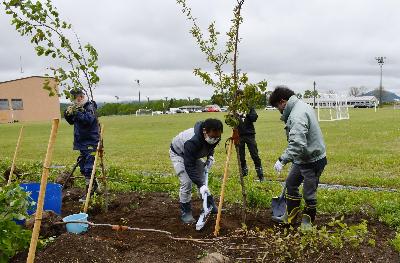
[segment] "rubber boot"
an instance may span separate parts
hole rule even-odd
[[[212,207],[211,213],[213,214],[217,214],[218,213],[218,209],[216,205],[215,206],[215,202],[214,199],[212,195],[208,195],[207,198],[207,207],[213,206]]]
[[[245,166],[243,167],[242,168],[242,176],[245,177],[248,175],[248,168],[249,167]]]
[[[191,202],[186,202],[188,203],[180,203],[181,213],[181,219],[183,223],[187,224],[191,224],[197,221],[193,218],[192,213]]]
[[[79,200],[79,202],[84,203],[86,200],[88,190],[89,186],[87,185],[86,185],[84,194],[83,195]]]
[[[96,178],[95,177],[93,182],[91,194],[92,197],[95,192],[98,192],[99,188],[99,185]],[[82,203],[86,201],[86,196],[88,191],[90,179],[89,182],[87,182],[85,189],[84,195],[79,199],[79,202],[83,202]]]
[[[272,220],[278,223],[291,225],[295,223],[298,214],[300,210],[301,197],[294,197],[286,195],[286,210],[284,215],[280,216],[272,216]]]
[[[312,229],[314,221],[315,221],[316,213],[316,207],[309,207],[307,205],[303,211],[301,226],[301,229],[304,231],[308,231]]]
[[[263,172],[263,168],[261,167],[256,167],[255,169],[259,180],[260,182],[264,182],[265,180]]]

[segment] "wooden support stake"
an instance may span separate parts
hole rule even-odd
[[[17,142],[16,148],[14,154],[11,167],[7,185],[11,184],[12,178],[14,172],[16,159],[17,158],[17,154],[19,149],[22,136],[22,134],[24,126],[21,126],[20,132],[19,135]]]
[[[102,181],[104,189],[105,201],[105,206],[104,208],[106,213],[108,210],[108,205],[109,201],[108,194],[108,187],[107,182],[106,171],[104,161],[104,141],[102,137],[101,143],[101,147],[99,153],[100,160],[100,164],[102,175]]]
[[[222,184],[221,189],[220,199],[218,207],[218,212],[215,226],[214,235],[217,236],[219,235],[220,225],[221,215],[224,198],[226,184],[228,176],[229,162],[230,162],[231,154],[234,142],[232,138],[229,143],[228,149],[227,156],[224,169],[224,175]]]
[[[91,193],[95,175],[96,171],[97,162],[102,142],[104,129],[104,125],[101,125],[100,136],[100,137],[96,151],[94,163],[92,171],[89,185],[88,189],[84,206],[84,213],[87,213]]]
[[[49,168],[51,164],[52,156],[58,128],[59,123],[59,119],[53,119],[52,124],[51,132],[48,144],[46,156],[44,161],[42,174],[39,194],[35,216],[35,221],[30,244],[29,251],[27,259],[27,263],[33,263],[34,261],[37,244],[38,241],[41,224],[43,208],[46,189],[49,172]]]

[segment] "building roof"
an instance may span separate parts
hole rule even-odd
[[[10,80],[4,81],[0,81],[0,84],[2,84],[16,81],[28,79],[33,78],[45,78],[43,79],[49,78],[54,79],[53,77],[37,76],[28,76],[30,77],[26,77]]]

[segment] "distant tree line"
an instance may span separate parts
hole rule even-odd
[[[143,102],[133,101],[134,102],[106,103],[99,103],[97,112],[99,116],[118,115],[126,115],[135,114],[137,110],[142,109],[150,109],[154,111],[160,111],[164,112],[169,110],[171,108],[178,108],[184,106],[204,106],[212,104],[215,104],[221,107],[226,105],[223,100],[217,96],[213,95],[210,100],[202,100],[198,98],[189,99],[178,99],[172,98],[165,100],[151,100]],[[266,103],[266,96],[261,96],[260,100],[256,102],[255,108],[261,108],[265,107]],[[61,116],[63,113],[69,104],[65,103],[60,103]]]
[[[137,110],[142,109],[150,109],[154,111],[162,111],[164,112],[169,110],[169,108],[176,108],[189,105],[204,106],[210,104],[210,100],[201,100],[198,98],[190,99],[192,100],[186,99],[176,99],[172,98],[168,100],[152,100],[145,102],[140,102],[134,101],[136,102],[120,103],[105,103],[99,107],[98,112],[98,116],[117,115],[126,115],[135,114]]]

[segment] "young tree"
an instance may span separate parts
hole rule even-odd
[[[209,72],[200,68],[194,68],[194,74],[200,77],[205,84],[214,87],[214,98],[218,99],[220,103],[228,106],[228,112],[225,116],[225,121],[233,130],[233,134],[232,138],[234,138],[237,155],[239,154],[238,147],[238,138],[237,127],[239,123],[239,112],[246,113],[258,102],[266,89],[267,82],[263,80],[257,83],[250,83],[247,73],[240,71],[238,67],[238,45],[240,41],[239,34],[239,28],[243,21],[241,11],[245,0],[236,0],[236,5],[233,10],[234,18],[231,20],[232,24],[226,35],[227,39],[223,47],[219,46],[219,41],[220,32],[218,32],[215,25],[215,21],[208,26],[208,37],[205,36],[199,26],[196,19],[193,15],[191,8],[187,5],[186,0],[177,0],[177,2],[182,8],[183,13],[192,24],[190,32],[195,39],[200,49],[205,55],[207,60],[213,67],[213,72]],[[243,202],[243,221],[245,221],[246,215],[246,192],[243,177],[240,176],[242,188]],[[240,161],[238,161],[239,173],[241,175]],[[224,70],[228,68],[232,69],[227,72]]]
[[[313,98],[314,96],[317,97],[319,96],[319,94],[317,90],[315,92],[310,90],[305,90],[303,97],[304,98]]]
[[[1,0],[5,8],[5,13],[11,16],[11,23],[20,34],[22,36],[29,36],[38,56],[49,56],[55,60],[57,66],[50,66],[49,68],[58,85],[63,89],[63,94],[69,99],[71,90],[83,90],[90,100],[93,100],[93,90],[99,81],[97,73],[98,67],[97,63],[98,59],[98,54],[95,48],[89,44],[82,46],[80,39],[74,31],[72,25],[61,19],[59,14],[56,8],[50,0],[43,1],[19,0]],[[43,88],[49,91],[49,95],[61,95],[55,87],[50,87],[48,78],[44,84]],[[64,68],[65,64],[69,66],[69,70]]]

